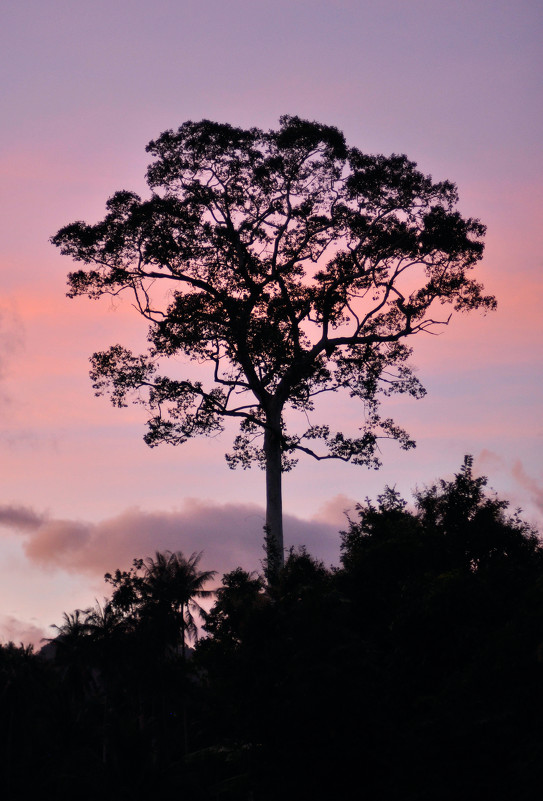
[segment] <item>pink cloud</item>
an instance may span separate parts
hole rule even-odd
[[[0,523],[15,530],[23,539],[23,549],[26,556],[33,564],[42,568],[96,576],[130,564],[133,558],[151,555],[157,550],[181,550],[186,553],[204,550],[207,569],[216,569],[220,574],[240,565],[249,569],[257,569],[263,556],[263,539],[264,511],[256,504],[222,504],[188,498],[179,510],[167,512],[149,512],[133,508],[97,523],[86,523],[81,521],[50,519],[26,507],[0,507]],[[312,554],[328,562],[336,561],[339,543],[338,531],[341,525],[339,510],[348,499],[338,496],[310,522],[291,515],[285,515],[285,537],[287,544],[307,545]]]
[[[503,467],[504,461],[499,455],[488,449],[484,448],[474,460],[474,470],[476,474],[483,474],[487,471],[493,470],[494,471]]]
[[[514,478],[520,486],[529,492],[533,503],[540,512],[543,513],[543,486],[539,484],[536,480],[528,476],[520,460],[517,460],[514,464],[511,471]]]
[[[74,521],[58,520],[51,520],[40,525],[25,543],[24,550],[30,560],[42,564],[47,565],[58,558],[61,565],[70,566],[73,561],[74,566],[80,563],[80,558],[86,551],[92,537],[93,526]]]
[[[335,527],[339,530],[343,529],[349,524],[346,516],[350,511],[354,510],[357,503],[354,499],[350,498],[344,494],[340,493],[324,503],[319,509],[312,519],[316,522],[325,523]]]
[[[13,642],[17,646],[21,644],[25,645],[32,644],[35,650],[39,650],[43,644],[42,640],[46,635],[46,631],[41,627],[29,622],[20,620],[12,615],[0,615],[0,629],[2,633],[2,639],[3,643]]]

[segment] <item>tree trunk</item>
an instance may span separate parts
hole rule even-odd
[[[266,464],[266,521],[265,525],[266,539],[266,572],[268,581],[272,581],[284,563],[282,500],[281,438],[281,428],[280,421],[269,422],[269,427],[265,428],[264,441],[264,449]]]

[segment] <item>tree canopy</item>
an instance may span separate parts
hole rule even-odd
[[[244,756],[256,798],[348,798],[356,785],[361,797],[395,799],[530,799],[541,783],[543,738],[540,727],[543,648],[543,549],[536,531],[486,487],[486,478],[475,476],[469,457],[455,476],[416,491],[414,508],[389,487],[376,500],[361,503],[342,537],[342,565],[329,571],[303,551],[290,553],[275,585],[263,594],[254,578],[240,570],[226,575],[205,627],[211,636],[199,642],[196,657],[206,667],[213,729],[219,743],[236,743],[239,761]]]
[[[147,200],[130,191],[118,191],[108,200],[106,217],[95,225],[77,221],[61,229],[51,240],[64,253],[85,266],[69,275],[69,296],[132,293],[136,309],[149,323],[149,351],[138,356],[119,344],[93,355],[91,374],[97,394],[108,392],[114,404],[124,406],[130,396],[150,410],[146,442],[179,444],[198,434],[211,435],[221,430],[226,418],[239,419],[241,429],[227,458],[231,467],[259,462],[267,471],[268,561],[283,559],[281,474],[301,451],[317,459],[338,459],[378,467],[378,437],[395,438],[404,449],[415,445],[405,430],[380,412],[379,397],[398,392],[420,397],[425,391],[410,367],[408,338],[446,326],[451,310],[494,309],[495,301],[470,274],[483,254],[484,226],[476,219],[464,218],[457,209],[457,188],[449,181],[435,182],[404,155],[367,155],[348,145],[338,128],[284,115],[277,130],[244,129],[210,121],[186,122],[176,131],[168,130],[146,148],[154,159],[146,175],[152,194]],[[318,395],[342,390],[363,403],[364,411],[358,432],[346,433],[309,419]],[[177,376],[178,369],[163,372],[164,361],[180,355],[210,366],[210,382]]]

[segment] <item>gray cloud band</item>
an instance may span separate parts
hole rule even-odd
[[[129,565],[133,558],[147,556],[158,550],[181,550],[186,553],[203,550],[207,569],[214,569],[221,573],[240,565],[247,569],[258,569],[262,558],[264,512],[261,507],[251,504],[217,504],[200,500],[188,499],[180,510],[168,512],[146,512],[137,508],[129,509],[114,517],[95,523],[50,518],[27,507],[0,506],[0,525],[22,536],[25,554],[33,563],[45,568],[95,575]],[[321,516],[308,521],[289,515],[285,516],[286,542],[295,546],[306,545],[312,554],[328,563],[339,561],[339,529],[346,526],[341,524],[340,503],[337,509],[327,508]]]

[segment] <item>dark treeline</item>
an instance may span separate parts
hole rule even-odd
[[[0,709],[3,798],[15,800],[37,795],[59,799],[132,799],[161,797],[227,801],[278,801],[282,799],[395,799],[405,801],[532,799],[543,778],[543,549],[534,530],[485,489],[485,479],[473,476],[469,457],[455,478],[418,491],[412,511],[393,489],[359,506],[342,537],[340,568],[328,568],[304,550],[291,552],[273,585],[239,568],[225,575],[211,611],[203,614],[206,636],[194,642],[196,616],[213,574],[199,570],[199,557],[166,552],[106,576],[112,597],[93,608],[70,613],[40,654],[12,644],[0,648]]]

